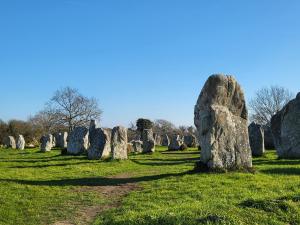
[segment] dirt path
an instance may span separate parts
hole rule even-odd
[[[100,186],[86,187],[82,187],[75,190],[78,192],[90,192],[90,191],[98,193],[103,197],[111,200],[111,202],[107,204],[84,207],[80,208],[76,213],[76,225],[83,225],[87,225],[93,222],[96,217],[102,212],[106,211],[110,209],[120,207],[122,199],[132,191],[140,189],[137,183],[127,183],[122,184],[118,185]],[[58,221],[52,225],[75,225],[74,223],[67,221]],[[130,174],[120,174],[116,176],[110,177],[108,178],[131,178]]]

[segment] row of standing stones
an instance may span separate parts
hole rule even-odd
[[[6,146],[8,148],[23,150],[25,149],[25,140],[23,136],[24,135],[18,135],[16,140],[13,136],[7,136],[4,140],[4,146]]]
[[[66,149],[66,154],[73,155],[78,155],[86,153],[90,160],[106,159],[111,156],[114,159],[122,160],[128,158],[128,152],[141,153],[150,153],[155,152],[155,144],[159,145],[168,146],[168,150],[181,150],[182,146],[184,143],[189,147],[197,147],[196,137],[192,135],[188,135],[181,139],[179,135],[176,135],[170,140],[167,134],[162,137],[154,135],[152,129],[145,129],[141,136],[141,140],[134,140],[128,143],[127,134],[127,129],[121,126],[118,126],[112,129],[112,131],[98,127],[97,123],[92,119],[89,129],[82,127],[76,127],[68,136],[67,132],[55,134],[56,135],[49,134],[42,137],[40,141],[41,143],[41,152],[49,152],[54,147]]]
[[[211,170],[229,170],[248,169],[252,167],[252,156],[262,156],[265,150],[264,139],[264,131],[261,125],[253,123],[248,126],[248,113],[242,88],[232,76],[216,74],[209,77],[204,86],[201,92],[194,110],[194,119],[201,148],[201,155],[199,167]],[[271,121],[271,129],[277,154],[281,158],[300,158],[300,92],[296,98],[288,103],[281,111],[274,115]]]
[[[113,128],[112,131],[98,127],[95,121],[91,121],[90,128],[80,127],[76,127],[69,135],[66,132],[53,135],[49,134],[41,138],[41,151],[45,152],[50,151],[52,147],[59,147],[67,150],[67,154],[76,155],[86,152],[89,159],[104,159],[110,156],[114,159],[127,159],[129,145],[133,152],[140,153],[147,153],[155,151],[155,144],[167,146],[169,150],[182,150],[182,146],[185,144],[189,147],[195,147],[199,144],[201,147],[201,154],[199,166],[211,170],[225,170],[248,169],[252,167],[252,156],[262,156],[265,151],[265,143],[264,130],[262,126],[258,124],[252,123],[248,126],[248,112],[245,101],[244,93],[241,87],[235,79],[231,76],[217,74],[209,77],[204,86],[197,101],[194,112],[194,120],[197,131],[197,137],[190,135],[183,138],[178,135],[174,135],[171,139],[166,135],[162,137],[154,135],[152,129],[145,130],[141,136],[141,140],[136,140],[128,143],[127,138],[127,129],[120,126]],[[271,121],[271,130],[278,156],[281,158],[300,158],[300,92],[296,98],[288,103],[281,111],[274,115]],[[5,141],[5,146],[13,148],[24,149],[25,145],[25,141],[22,135],[19,135],[16,142],[12,136],[7,137]]]

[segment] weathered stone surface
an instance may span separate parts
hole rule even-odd
[[[68,137],[67,152],[67,153],[73,155],[78,155],[83,153],[88,150],[89,144],[88,136],[89,132],[88,129],[84,127],[77,127],[71,132],[70,133]]]
[[[4,146],[5,144],[6,148],[9,148],[16,149],[16,142],[14,137],[12,136],[7,136],[4,141]]]
[[[240,86],[232,76],[217,75],[211,75],[208,79],[205,84],[198,99],[195,109],[194,117],[195,123],[199,137],[200,144],[202,149],[200,162],[209,169],[216,170],[232,170],[252,167],[252,156],[249,142],[248,129],[248,113],[243,92]]]
[[[112,151],[112,158],[118,160],[124,160],[128,158],[127,151],[127,129],[121,126],[116,126],[118,127],[114,127],[112,131],[111,143]]]
[[[169,146],[170,144],[170,140],[167,134],[165,134],[164,136],[163,134],[162,141],[162,146]]]
[[[40,149],[42,152],[47,152],[51,151],[51,150],[53,146],[53,138],[52,134],[50,134],[42,136],[40,140],[41,144]]]
[[[162,137],[158,134],[154,134],[155,145],[161,146],[162,144]]]
[[[181,146],[183,145],[183,141],[181,137],[179,136],[181,135],[173,135],[170,142],[169,147],[168,145],[168,150],[172,151],[172,150],[174,151],[181,150]]]
[[[197,146],[197,140],[195,136],[193,135],[185,135],[184,138],[184,143],[185,143],[187,147],[192,148],[198,147]]]
[[[263,156],[264,152],[265,152],[264,137],[264,131],[262,126],[253,122],[249,125],[248,129],[250,145],[252,153],[252,156],[258,157]]]
[[[288,103],[282,110],[272,117],[271,122],[271,127],[275,145],[277,153],[280,158],[300,158],[300,93],[298,93],[297,97]]]
[[[142,153],[143,151],[143,142],[139,140],[133,140],[135,141],[131,141],[132,145],[132,151],[135,153]]]
[[[57,147],[65,149],[67,148],[67,144],[68,134],[67,132],[61,132],[63,133],[59,133],[57,137],[56,146]]]
[[[109,157],[111,152],[110,137],[108,134],[108,132],[101,128],[98,128],[96,124],[92,121],[91,120],[91,125],[89,131],[89,139],[90,145],[88,151],[88,159],[93,160],[104,159]]]
[[[142,134],[143,140],[143,153],[150,153],[155,152],[155,142],[152,129],[145,129],[143,132],[143,136]]]
[[[25,143],[26,145],[25,140],[23,136],[24,135],[18,135],[17,139],[16,148],[20,150],[24,150],[25,148]]]

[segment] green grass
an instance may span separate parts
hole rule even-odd
[[[102,213],[95,220],[93,225],[108,224],[157,224],[161,225],[172,224],[287,224],[295,225],[300,223],[300,160],[277,160],[276,156],[274,151],[269,151],[265,157],[254,159],[255,173],[227,173],[223,174],[207,173],[196,173],[192,171],[200,155],[195,148],[182,152],[167,152],[160,146],[154,155],[131,155],[129,160],[123,162],[105,161],[88,161],[85,156],[60,156],[60,151],[53,151],[49,153],[40,153],[35,149],[22,152],[15,150],[0,150],[0,224],[36,225],[45,224],[50,224],[56,221],[67,220],[74,222],[78,222],[73,212],[89,205],[106,204],[111,201],[92,189],[88,191],[77,191],[84,187],[92,187],[112,185],[121,185],[128,182],[139,184],[142,188],[123,198],[121,206]],[[130,178],[111,178],[112,176],[125,173],[129,174]]]

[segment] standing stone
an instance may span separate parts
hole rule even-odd
[[[252,156],[257,157],[262,157],[265,151],[264,138],[264,131],[261,125],[257,124],[254,122],[252,122],[249,126],[248,128],[250,145],[252,153]]]
[[[151,153],[155,152],[155,141],[153,136],[153,132],[152,129],[145,129],[143,132],[143,136],[142,134],[143,140],[143,153]]]
[[[167,134],[165,134],[164,136],[163,134],[162,142],[162,146],[169,146],[170,144],[170,140]]]
[[[172,151],[176,151],[180,150],[182,145],[183,145],[183,141],[180,136],[181,135],[173,135],[170,142],[169,147],[168,145],[168,150]]]
[[[9,148],[16,149],[16,142],[14,137],[12,136],[7,136],[4,141],[4,146],[5,144],[6,148]]]
[[[135,140],[131,142],[132,144],[133,153],[142,153],[143,151],[143,142],[139,140]]]
[[[51,151],[51,150],[53,146],[53,136],[50,134],[42,136],[40,140],[41,144],[40,149],[42,152],[47,152]]]
[[[124,160],[128,158],[127,153],[127,129],[121,126],[118,126],[113,128],[112,133],[111,143],[112,151],[112,158],[118,160]]]
[[[248,129],[248,113],[243,92],[240,86],[232,76],[216,75],[212,75],[207,80],[202,90],[195,107],[194,118],[198,133],[202,150],[200,159],[202,166],[206,167],[213,170],[231,170],[244,168],[246,169],[252,167],[252,156],[249,142]]]
[[[23,136],[24,135],[18,135],[16,146],[16,148],[20,150],[24,150],[25,148],[25,140]]]
[[[280,111],[276,115],[272,117],[271,122],[271,127],[275,145],[277,153],[280,158],[300,158],[300,93],[298,93],[296,98],[292,100]]]
[[[89,131],[89,139],[90,145],[88,151],[88,159],[93,160],[104,159],[109,157],[111,152],[110,138],[107,132],[103,129],[98,127],[94,121],[92,119]]]
[[[67,145],[68,133],[66,132],[61,132],[63,133],[59,133],[57,138],[56,145],[57,143],[57,147],[64,149],[68,148],[67,147]]]
[[[89,132],[87,128],[83,127],[76,127],[70,134],[68,138],[67,151],[68,154],[74,155],[78,155],[83,153],[86,151],[87,151],[89,144],[88,136]]]
[[[156,134],[154,134],[155,144],[156,145],[161,146],[162,144],[162,139],[160,135]]]
[[[197,146],[197,141],[195,136],[193,135],[185,135],[184,138],[184,143],[185,143],[187,147],[192,148],[198,147]]]

